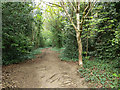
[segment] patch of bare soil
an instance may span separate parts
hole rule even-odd
[[[77,69],[78,65],[76,63],[61,61],[58,57],[59,54],[54,51],[51,51],[51,48],[46,48],[42,50],[42,54],[36,56],[38,57],[35,59],[20,63],[21,64],[15,64],[7,66],[3,66],[2,83],[2,87],[11,87],[28,88],[87,88],[87,87],[83,82],[84,79],[80,78],[78,72],[77,74]]]

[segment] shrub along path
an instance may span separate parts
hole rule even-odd
[[[78,65],[76,63],[70,62],[61,61],[58,57],[59,54],[55,51],[51,51],[51,48],[44,48],[46,49],[42,49],[42,54],[36,56],[38,57],[35,59],[20,63],[21,64],[15,64],[7,66],[3,66],[3,87],[12,87],[29,88],[87,88],[87,87],[84,82],[84,78],[80,78],[78,72],[77,74],[77,69]]]

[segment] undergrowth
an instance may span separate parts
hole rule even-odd
[[[71,58],[65,57],[63,54],[63,50],[66,48],[59,48],[53,47],[55,48],[51,48],[51,50],[55,51],[59,53],[60,53],[59,58],[63,61],[77,61],[79,60],[75,58],[69,59]]]
[[[36,58],[35,55],[43,53],[41,51],[41,50],[47,48],[51,48],[49,47],[45,47],[41,48],[38,48],[34,50],[24,57],[26,57],[26,59],[31,59]]]
[[[59,53],[63,53],[61,52],[65,49],[63,48],[59,48],[55,47],[50,49]]]
[[[19,63],[26,60],[29,60],[37,57],[34,55],[41,54],[41,49],[45,49],[43,48],[38,48],[34,50],[25,55],[21,56],[19,59],[6,61],[4,64],[4,65],[15,64]]]
[[[63,54],[65,48],[64,47],[60,48],[59,48],[53,47],[55,48],[50,49],[59,53],[60,53],[59,58],[63,61],[78,61],[78,59],[76,58],[71,58],[71,59],[67,57],[64,56],[64,52]]]
[[[28,59],[32,59],[35,58],[35,55],[43,53],[41,51],[41,49],[44,49],[42,48],[38,48],[36,49],[31,52],[29,52],[31,53],[25,56],[27,60]]]
[[[111,61],[107,60],[103,60],[95,59],[93,60],[85,60],[83,61],[84,65],[83,63],[83,68],[80,68],[79,70],[80,76],[81,78],[85,78],[85,81],[88,82],[91,87],[96,88],[118,88],[119,86],[119,81],[120,73],[119,75],[118,70],[120,69],[115,67],[117,63],[116,62],[115,60]]]

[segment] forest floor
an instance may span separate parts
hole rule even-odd
[[[52,51],[51,48],[46,48],[41,50],[42,52],[42,53],[38,55],[37,54],[35,59],[29,60],[18,64],[14,64],[6,66],[3,66],[2,71],[3,69],[2,79],[4,80],[2,81],[3,87],[11,87],[28,88],[87,88],[87,84],[85,84],[84,79],[85,78],[80,78],[79,74],[77,72],[78,64],[73,62],[69,62],[61,61],[58,57],[59,53],[55,52],[57,51]]]

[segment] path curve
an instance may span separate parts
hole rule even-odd
[[[7,87],[5,86],[12,87],[29,88],[86,88],[88,87],[84,84],[83,83],[84,79],[80,78],[78,72],[77,74],[77,69],[78,65],[76,63],[70,62],[61,61],[58,57],[59,54],[56,52],[51,50],[51,48],[46,48],[42,50],[42,54],[36,56],[38,57],[35,59],[20,63],[21,64],[15,64],[7,66],[3,66],[3,87]]]

